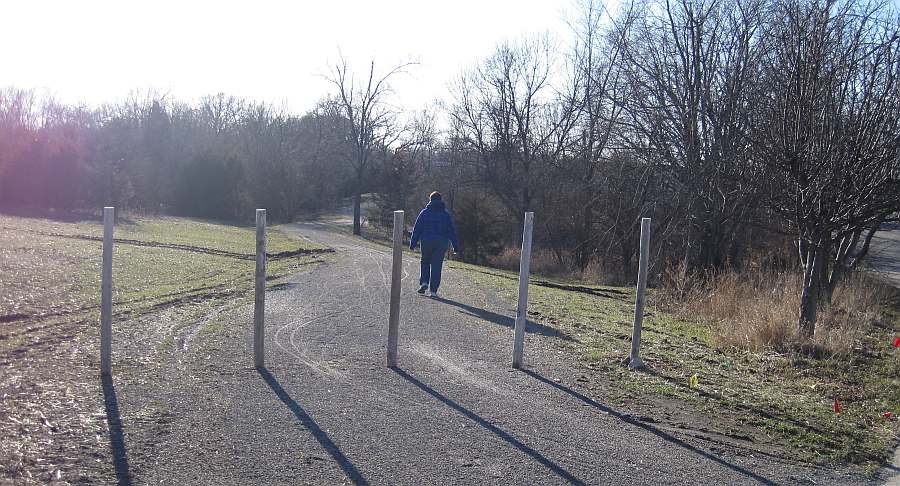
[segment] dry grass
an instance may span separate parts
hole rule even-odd
[[[888,298],[888,292],[881,284],[860,273],[852,273],[836,287],[831,305],[820,308],[815,334],[811,340],[804,339],[798,331],[798,315],[800,290],[802,277],[799,273],[757,269],[741,272],[726,270],[701,276],[685,276],[681,269],[676,268],[666,274],[662,299],[668,308],[675,310],[681,317],[698,319],[710,326],[712,342],[720,347],[733,347],[755,351],[769,349],[784,352],[803,349],[835,355],[850,353],[858,343],[863,333],[882,317],[881,307]]]
[[[518,248],[510,247],[506,247],[497,255],[488,257],[486,262],[487,266],[504,270],[518,270],[520,257],[520,251]]]
[[[621,269],[618,265],[614,265],[600,257],[596,257],[590,260],[580,275],[580,280],[596,285],[627,286],[634,285],[637,275],[624,275]]]
[[[596,285],[623,285],[628,283],[627,279],[622,277],[620,273],[598,257],[593,258],[583,270],[578,270],[570,255],[563,255],[562,261],[552,250],[536,250],[532,255],[530,273],[541,276],[571,281],[576,281]],[[503,270],[515,271],[519,270],[520,249],[515,247],[506,247],[502,252],[487,259],[487,266]]]

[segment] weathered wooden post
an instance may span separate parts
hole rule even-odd
[[[112,332],[111,328],[112,316],[112,262],[113,240],[113,229],[115,217],[115,207],[103,207],[103,222],[104,228],[102,250],[101,295],[101,324],[100,335],[101,347],[100,366],[102,375],[111,375],[111,338]]]
[[[393,212],[393,254],[389,320],[387,354],[387,366],[393,368],[397,366],[397,353],[401,289],[402,269],[402,241],[404,226],[404,211],[399,210]]]
[[[266,269],[266,209],[256,209],[256,260],[255,283],[254,328],[253,338],[254,360],[255,367],[260,368],[264,367],[264,323],[265,301]]]
[[[631,352],[629,362],[629,367],[634,368],[643,368],[643,363],[640,357],[640,350],[643,310],[647,280],[649,260],[650,218],[642,218],[641,223],[640,255],[638,280],[637,284],[633,331]]]
[[[514,335],[514,345],[512,366],[517,369],[522,367],[524,348],[524,340],[527,321],[527,304],[531,249],[532,244],[533,212],[526,212],[525,214],[522,249],[520,257],[520,268],[517,311],[516,315]]]

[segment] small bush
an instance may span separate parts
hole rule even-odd
[[[530,274],[552,277],[571,277],[573,274],[566,260],[560,261],[558,257],[550,250],[539,250],[531,254]],[[506,247],[498,254],[488,258],[488,264],[493,267],[506,270],[514,271],[518,271],[520,263],[521,252],[519,248],[511,247]]]
[[[565,278],[572,278],[572,272],[570,262],[564,256],[562,260],[552,251],[548,250],[540,250],[532,254],[531,269],[531,273],[550,277]]]
[[[613,265],[601,257],[597,256],[589,261],[580,275],[580,280],[596,285],[602,285],[621,286],[632,285],[636,282],[637,275],[624,275],[619,265]]]
[[[488,266],[505,270],[518,270],[520,258],[520,251],[518,248],[508,247],[504,247],[498,254],[489,256],[485,259]]]
[[[569,280],[574,280],[596,285],[623,285],[634,282],[634,275],[631,282],[618,271],[611,269],[604,260],[598,257],[593,258],[583,270],[578,270],[572,261],[570,255],[565,254],[561,260],[552,250],[538,250],[532,254],[530,273],[534,275]],[[496,255],[487,258],[487,264],[492,267],[512,271],[518,271],[520,260],[520,249],[515,247],[506,247]]]

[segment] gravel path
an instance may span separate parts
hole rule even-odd
[[[266,370],[251,368],[251,305],[209,316],[224,327],[214,334],[188,329],[170,363],[154,365],[135,360],[117,364],[115,385],[106,387],[108,408],[122,415],[113,432],[119,478],[141,484],[611,484],[864,484],[866,479],[821,468],[811,468],[721,446],[713,453],[708,445],[631,417],[589,397],[576,380],[580,365],[550,330],[532,326],[526,338],[526,372],[510,369],[514,307],[466,280],[461,273],[448,269],[440,301],[415,294],[418,261],[405,257],[398,370],[384,367],[390,271],[389,254],[335,233],[325,224],[298,224],[289,230],[339,250],[335,262],[296,276],[267,295]]]

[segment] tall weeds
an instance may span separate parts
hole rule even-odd
[[[836,288],[831,305],[824,306],[820,309],[815,335],[810,339],[804,339],[798,331],[798,314],[801,279],[800,273],[754,268],[740,272],[725,270],[703,274],[686,274],[680,267],[673,267],[662,276],[663,288],[659,294],[661,305],[685,318],[698,319],[710,325],[713,342],[719,346],[752,350],[771,349],[782,352],[800,349],[813,350],[830,354],[842,354],[850,352],[868,328],[877,322],[881,315],[880,306],[888,296],[887,289],[881,284],[861,273],[850,273]]]
[[[570,255],[564,254],[562,260],[551,250],[542,249],[533,252],[530,267],[532,275],[569,280],[575,280],[596,285],[624,285],[629,282],[614,265],[610,265],[600,257],[595,257],[591,259],[583,270],[579,270]],[[499,254],[486,258],[487,266],[513,271],[518,271],[521,251],[517,247],[506,247]]]

